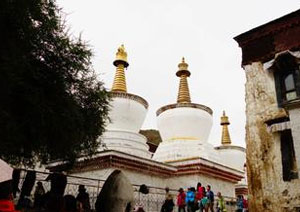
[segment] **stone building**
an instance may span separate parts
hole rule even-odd
[[[246,115],[247,119],[246,123],[247,165],[248,179],[249,189],[250,211],[268,211],[272,212],[287,211],[300,211],[300,182],[299,178],[300,164],[300,73],[299,69],[300,59],[300,9],[294,12],[244,33],[234,38],[238,43],[242,50],[242,66],[245,71],[247,81],[245,86],[246,94]]]
[[[149,186],[163,188],[167,186],[173,189],[195,187],[198,181],[204,185],[211,184],[214,191],[221,191],[223,195],[231,198],[235,197],[236,188],[239,193],[247,194],[247,186],[245,182],[241,181],[244,177],[245,149],[231,144],[228,128],[229,123],[227,115],[223,114],[221,124],[223,128],[223,132],[221,145],[215,148],[208,140],[212,124],[212,117],[213,111],[207,106],[191,102],[187,78],[191,75],[184,57],[178,68],[176,75],[180,78],[177,102],[162,107],[157,111],[158,127],[162,140],[155,152],[150,152],[146,137],[139,133],[148,109],[148,102],[142,97],[127,92],[125,70],[129,65],[125,49],[122,45],[118,50],[114,64],[117,68],[111,92],[111,109],[109,113],[110,121],[106,127],[106,131],[102,137],[98,154],[88,159],[79,159],[69,174],[105,180],[116,169],[122,170],[132,184],[139,185],[145,184]],[[64,164],[54,163],[47,167],[52,171],[64,169]]]

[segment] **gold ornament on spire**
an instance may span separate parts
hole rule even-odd
[[[124,69],[128,67],[129,65],[127,59],[127,53],[123,44],[118,48],[118,50],[116,54],[116,58],[114,62],[113,63],[116,67],[116,73],[115,75],[113,84],[112,89],[113,92],[127,92],[126,83],[125,73]]]
[[[221,118],[222,133],[222,137],[221,140],[222,145],[230,145],[231,143],[230,135],[229,134],[228,125],[230,125],[230,123],[228,119],[228,115],[227,117],[224,110],[223,112],[223,116]]]
[[[176,73],[177,76],[180,77],[180,82],[178,95],[177,99],[177,103],[191,103],[190,95],[189,90],[187,79],[191,74],[188,70],[188,65],[185,61],[185,59],[183,56],[182,61],[182,62],[178,64],[178,66],[179,70]]]
[[[125,48],[123,44],[118,48],[118,50],[116,54],[116,60],[114,61],[114,65],[117,65],[115,64],[118,60],[119,62],[121,61],[125,63],[127,63],[127,64],[126,68],[128,66],[127,55],[127,51],[126,53]]]

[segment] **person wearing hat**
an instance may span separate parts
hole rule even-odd
[[[90,212],[91,210],[89,196],[89,194],[87,193],[84,185],[79,185],[78,192],[79,192],[76,198],[76,199],[80,204],[82,207],[82,211],[85,212]]]
[[[7,163],[0,159],[0,171],[1,169],[0,176],[0,211],[3,212],[17,212],[14,207],[13,199],[12,194],[12,178],[13,168],[8,165]]]

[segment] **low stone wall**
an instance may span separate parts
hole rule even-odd
[[[165,188],[159,187],[149,187],[149,194],[144,194],[140,193],[139,190],[140,185],[133,185],[134,189],[134,199],[135,201],[134,206],[142,206],[146,212],[159,212],[163,204],[165,197]],[[85,185],[86,190],[89,194],[91,206],[93,210],[95,208],[95,204],[97,197],[101,190],[105,181],[103,180],[84,177],[73,176],[67,175],[67,179],[68,183],[64,194],[70,194],[76,197],[78,193],[78,185]],[[49,173],[45,172],[36,172],[36,182],[40,181],[42,182],[46,192],[50,190],[50,182],[44,180],[48,177]],[[228,212],[234,212],[236,207],[235,206],[235,198],[231,197],[225,197],[226,203],[226,208]],[[21,170],[21,177],[19,185],[19,188],[21,188],[27,172],[26,170]],[[176,205],[176,200],[177,190],[173,189],[170,189],[171,194],[174,196],[174,202]],[[33,196],[35,187],[31,193],[31,198],[33,202],[34,200]],[[174,211],[177,211],[177,207],[175,205]]]

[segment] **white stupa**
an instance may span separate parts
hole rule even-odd
[[[221,145],[214,148],[219,152],[221,158],[228,166],[233,167],[240,170],[244,170],[246,161],[245,148],[235,145],[232,144],[228,128],[228,124],[229,126],[230,124],[228,117],[228,115],[227,117],[224,110],[221,118],[222,134],[221,141]]]
[[[211,161],[219,162],[220,159],[212,144],[207,142],[211,129],[213,123],[212,118],[213,111],[209,107],[200,104],[192,103],[190,97],[187,79],[190,75],[188,69],[188,65],[183,58],[181,63],[178,66],[179,70],[175,74],[180,78],[180,82],[177,103],[164,106],[157,110],[157,119],[158,127],[162,140],[153,157],[154,160],[165,162],[170,162],[185,159],[199,158],[199,157],[207,159]]]
[[[100,151],[104,149],[115,150],[137,156],[147,158],[151,158],[151,153],[148,151],[149,147],[146,143],[147,141],[146,137],[140,134],[139,131],[144,121],[148,109],[148,105],[147,101],[138,95],[127,93],[126,83],[124,69],[128,67],[129,65],[127,61],[127,54],[123,45],[118,50],[116,54],[116,59],[113,64],[116,66],[116,73],[110,95],[112,99],[110,105],[111,105],[109,115],[110,120],[106,127],[106,131],[102,137],[102,141],[103,145],[101,145]]]
[[[111,92],[111,109],[109,113],[110,121],[106,127],[106,131],[101,139],[102,144],[97,154],[91,158],[79,159],[69,173],[76,176],[93,178],[105,180],[116,169],[121,170],[128,178],[131,183],[137,185],[145,184],[154,188],[162,188],[169,187],[175,189],[189,187],[197,182],[213,185],[214,191],[219,191],[230,197],[234,197],[236,193],[242,194],[247,192],[247,187],[245,183],[239,183],[244,176],[244,170],[239,168],[245,160],[245,155],[240,154],[240,149],[232,145],[227,141],[220,146],[215,148],[208,141],[209,134],[212,126],[212,111],[209,107],[191,102],[187,80],[190,75],[187,64],[183,59],[176,74],[180,79],[180,83],[177,103],[164,106],[157,111],[158,128],[163,141],[159,145],[152,158],[145,137],[139,133],[148,109],[147,101],[136,95],[127,93],[124,69],[128,67],[127,56],[123,45],[118,50],[114,64],[117,68]],[[62,170],[63,164],[54,164],[48,167],[51,171]],[[222,124],[224,135],[229,135],[227,125],[229,124],[228,119]],[[147,211],[157,211],[157,204],[155,208]]]

